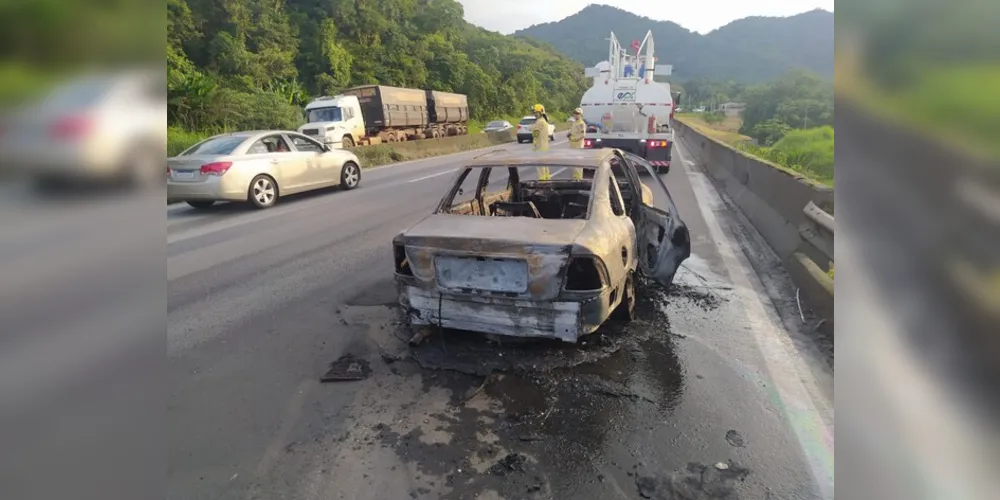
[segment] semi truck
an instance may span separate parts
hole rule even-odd
[[[629,151],[645,159],[661,173],[669,171],[673,141],[673,133],[669,123],[681,96],[672,93],[669,84],[654,81],[654,75],[670,75],[673,66],[656,64],[653,36],[650,30],[641,43],[632,42],[633,54],[623,49],[614,34],[610,36],[609,59],[585,70],[585,75],[593,78],[593,85],[583,96],[581,104],[584,119],[588,124],[584,140],[584,148],[617,148]]]
[[[299,132],[316,139],[333,148],[350,148],[358,145],[406,141],[468,134],[469,113],[467,96],[453,93],[378,85],[365,85],[348,89],[337,95],[318,97],[305,106],[305,124],[298,128]]]

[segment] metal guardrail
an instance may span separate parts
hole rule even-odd
[[[805,216],[805,220],[799,228],[799,232],[802,238],[822,254],[829,261],[823,263],[819,263],[821,268],[825,268],[829,263],[834,261],[834,235],[835,231],[834,216],[826,212],[810,201],[803,210]]]
[[[833,268],[834,256],[834,236],[835,230],[834,217],[810,201],[803,209],[804,219],[799,228],[801,243],[792,256],[792,264],[799,278],[797,282],[806,289],[806,297],[813,300],[814,312],[819,312],[823,318],[812,328],[818,328],[824,324],[833,320],[833,278],[829,271]],[[796,300],[802,321],[806,321],[800,297],[801,287],[796,292]]]

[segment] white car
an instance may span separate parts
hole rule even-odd
[[[532,142],[533,138],[532,134],[533,126],[537,119],[533,116],[525,116],[519,123],[517,127],[517,143]],[[555,141],[555,126],[550,123],[549,126],[549,137],[550,141]]]
[[[4,168],[12,173],[23,175],[44,185],[97,181],[126,181],[137,187],[155,187],[161,185],[167,146],[167,137],[164,119],[167,110],[166,85],[162,71],[140,69],[115,73],[97,73],[72,79],[55,88],[41,101],[29,104],[5,116],[0,127],[0,150],[4,151]]]
[[[483,129],[483,133],[492,132],[500,132],[508,130],[514,127],[508,121],[500,120],[489,122]]]
[[[200,142],[175,157],[168,159],[167,199],[186,202],[194,208],[208,208],[218,201],[249,202],[258,209],[272,207],[280,196],[339,185],[344,189],[353,189],[359,185],[361,177],[360,161],[354,153],[341,149],[333,149],[305,135],[289,131],[271,130],[242,132],[218,135]]]

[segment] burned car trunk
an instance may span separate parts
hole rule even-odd
[[[634,276],[639,266],[636,226],[651,224],[641,210],[627,209],[607,162],[609,153],[591,150],[582,152],[545,152],[543,157],[551,165],[595,170],[593,177],[585,180],[526,180],[533,174],[539,153],[523,153],[515,157],[489,157],[461,170],[436,211],[396,237],[393,242],[396,278],[400,301],[413,325],[437,325],[446,328],[520,337],[552,338],[572,342],[598,329],[616,308],[634,297]],[[457,194],[465,194],[467,199],[458,199]]]

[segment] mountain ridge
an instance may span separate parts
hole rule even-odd
[[[625,46],[633,39],[640,39],[651,30],[658,49],[657,59],[674,67],[673,79],[682,80],[704,78],[736,81],[749,84],[772,80],[791,70],[804,69],[828,79],[833,78],[834,34],[834,13],[817,9],[786,17],[753,16],[733,21],[704,35],[691,31],[672,21],[658,21],[607,5],[591,4],[578,12],[559,21],[537,24],[513,33],[516,37],[536,39],[548,43],[561,52],[587,66],[592,66],[607,57],[607,37],[594,34],[614,32]]]

